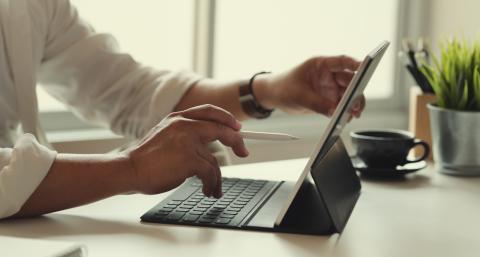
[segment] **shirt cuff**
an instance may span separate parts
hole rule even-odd
[[[43,180],[49,171],[52,164],[56,157],[57,152],[51,150],[46,147],[39,144],[33,135],[29,134],[25,134],[18,139],[14,147],[11,151],[2,151],[0,158],[6,158],[10,160],[7,165],[0,168],[0,218],[7,217],[17,213]]]

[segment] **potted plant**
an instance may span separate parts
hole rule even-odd
[[[443,173],[454,175],[480,175],[480,42],[470,44],[465,41],[452,40],[442,46],[440,56],[434,59],[433,65],[426,65],[421,68],[422,72],[427,78],[435,93],[437,101],[428,105],[432,135],[433,155],[438,170]]]

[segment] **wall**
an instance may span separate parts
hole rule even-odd
[[[443,40],[447,40],[452,36],[464,37],[468,39],[480,39],[480,1],[476,0],[428,0],[429,2],[430,10],[428,15],[427,30],[427,34],[431,40],[433,46],[434,45]]]

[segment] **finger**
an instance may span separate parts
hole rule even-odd
[[[335,72],[334,75],[335,80],[337,84],[343,87],[348,87],[355,73],[351,71],[344,70],[344,71]]]
[[[202,105],[191,108],[181,112],[181,115],[186,118],[191,119],[198,120],[209,121],[222,124],[231,128],[235,130],[240,130],[241,124],[231,113],[219,107],[212,105],[206,104],[208,105]]]
[[[217,164],[216,167],[216,171],[214,171],[218,174],[216,175],[217,181],[216,193],[214,195],[215,198],[221,198],[223,196],[222,185],[222,176],[220,168]]]
[[[194,169],[195,174],[202,182],[203,186],[202,190],[205,196],[209,197],[212,196],[216,189],[217,180],[215,171],[215,167],[203,158],[201,156],[197,156],[196,160],[195,161],[195,171]]]
[[[245,157],[249,154],[242,137],[239,132],[221,124],[207,121],[195,121],[195,127],[191,130],[195,131],[202,143],[208,143],[217,140],[219,140],[223,145],[231,147],[235,154],[240,157]]]
[[[364,109],[366,104],[366,100],[364,96],[365,95],[361,95],[354,100],[354,104],[352,106],[351,111],[350,109],[351,114],[352,114],[357,118],[361,117],[360,116],[360,115]]]
[[[325,64],[329,70],[334,72],[338,72],[346,70],[354,71],[357,70],[360,65],[360,62],[348,56],[342,55],[338,56],[328,57],[324,59]]]
[[[350,121],[352,120],[354,116],[351,114],[350,113],[348,120],[348,122],[352,122]]]
[[[199,149],[197,150],[197,154],[202,158],[208,162],[216,169],[214,169],[216,180],[216,184],[215,189],[213,195],[216,198],[221,198],[223,194],[222,191],[222,177],[220,169],[218,163],[217,159],[213,156],[207,148],[202,148],[204,149]]]

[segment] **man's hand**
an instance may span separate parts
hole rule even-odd
[[[210,105],[202,105],[182,111],[172,113],[151,130],[138,146],[125,152],[131,164],[135,180],[135,190],[147,194],[156,194],[170,190],[182,184],[186,179],[195,175],[203,181],[203,193],[207,196],[221,197],[221,174],[216,158],[207,150],[207,144],[213,141],[218,140],[225,145],[231,147],[236,155],[244,158],[249,154],[239,133],[241,125],[230,113],[218,107]]]
[[[352,58],[345,56],[336,56],[334,57],[318,57],[310,59],[296,67],[286,72],[278,74],[258,76],[255,80],[253,87],[255,95],[263,106],[270,109],[277,108],[290,113],[299,113],[312,112],[321,113],[328,116],[331,116],[350,82],[360,63]],[[353,106],[350,111],[353,117],[359,117],[365,106],[365,98],[362,96]]]

